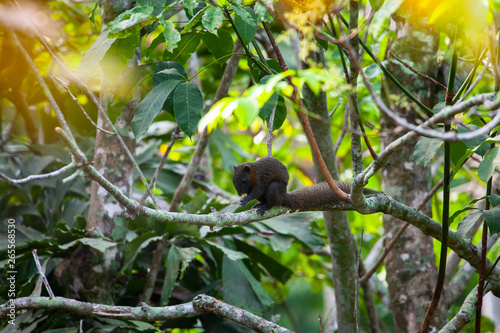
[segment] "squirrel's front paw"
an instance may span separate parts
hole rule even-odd
[[[241,199],[240,198],[239,203],[240,205],[244,207],[245,206],[247,205],[248,201],[249,200]]]
[[[264,215],[264,214],[269,208],[268,209],[267,205],[262,204],[257,206],[255,206],[251,208],[255,208],[257,209],[257,213],[261,214],[259,215]]]

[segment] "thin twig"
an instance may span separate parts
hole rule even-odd
[[[101,127],[98,126],[87,113],[83,107],[78,100],[71,91],[69,87],[60,79],[54,76],[53,75],[52,79],[56,81],[64,88],[65,88],[70,96],[79,107],[85,116],[94,127],[99,130],[105,133],[112,135],[116,135],[116,133],[106,130]]]
[[[271,157],[272,157],[272,141],[273,137],[272,135],[273,131],[275,114],[276,114],[277,104],[276,104],[270,116],[268,123],[268,135],[267,146],[268,156]]]
[[[436,80],[425,74],[420,72],[407,63],[396,55],[391,51],[390,50],[390,55],[396,59],[396,60],[402,64],[408,69],[414,73],[425,78],[434,84],[446,90],[447,89],[445,85],[441,83]]]
[[[182,137],[179,126],[176,126],[171,136],[171,138],[168,145],[166,150],[162,157],[160,162],[157,168],[156,169],[154,174],[150,181],[149,186],[148,186],[151,191],[154,188],[157,178],[160,172],[163,168],[165,162],[174,144],[176,139]],[[140,201],[141,206],[142,205],[147,197],[148,196],[148,192],[146,191]]]
[[[324,177],[329,186],[337,197],[344,201],[350,202],[350,195],[342,191],[334,181],[325,163],[315,139],[308,119],[305,113],[305,108],[300,97],[297,96],[298,91],[296,86],[293,84],[290,75],[286,78],[294,89],[294,93],[292,96],[292,100],[300,109],[298,113],[299,118],[302,123],[306,135],[308,139],[315,158]],[[277,56],[279,62],[284,72],[288,71],[288,68],[283,58],[270,29],[267,23],[263,22],[263,25]]]
[[[55,171],[45,174],[35,175],[31,175],[25,178],[21,179],[13,179],[4,174],[0,172],[0,178],[5,180],[5,181],[11,185],[19,185],[27,183],[32,181],[44,179],[48,179],[52,178],[57,177],[62,174],[71,169],[76,167],[76,165],[74,161],[71,162],[71,163]]]
[[[48,292],[50,298],[56,297],[55,296],[45,275],[41,266],[39,259],[37,255],[37,251],[35,248],[32,252],[37,268],[45,286]]]
[[[469,95],[479,82],[482,78],[486,71],[489,65],[489,61],[486,61],[486,62],[483,68],[476,78],[474,82],[472,84],[460,98],[457,103],[459,103],[463,102],[468,95]]]
[[[329,118],[331,118],[334,114],[338,108],[341,104],[340,100],[337,105],[335,107],[331,112],[329,115]]]

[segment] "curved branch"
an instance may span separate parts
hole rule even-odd
[[[62,174],[69,170],[76,167],[76,165],[74,161],[71,162],[71,163],[55,171],[46,174],[32,175],[29,176],[25,178],[19,179],[13,179],[4,174],[0,172],[0,178],[4,180],[11,185],[19,185],[27,183],[32,181],[52,178],[57,177]]]
[[[220,301],[210,296],[204,295],[198,295],[190,302],[172,306],[158,307],[152,307],[145,305],[140,307],[120,306],[115,306],[93,303],[83,302],[62,297],[28,297],[8,300],[8,302],[0,305],[0,319],[15,317],[16,310],[51,309],[65,310],[86,316],[124,320],[134,320],[151,322],[158,321],[163,321],[194,317],[207,313],[212,313],[228,319],[259,332],[293,333],[293,332],[270,321],[264,319],[237,307]]]

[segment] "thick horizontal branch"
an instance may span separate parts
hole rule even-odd
[[[78,167],[82,169],[88,177],[97,182],[123,205],[134,214],[148,217],[158,221],[182,223],[220,227],[245,224],[271,218],[285,213],[289,210],[285,208],[274,207],[262,216],[254,210],[238,213],[221,213],[217,212],[204,215],[168,212],[160,210],[148,208],[129,198],[107,180],[91,165],[87,162],[85,156],[81,157],[77,155],[79,150],[75,141],[70,139],[61,128],[55,128],[72,152]],[[399,202],[381,193],[366,198],[362,213],[367,214],[382,212],[393,216],[409,223],[420,229],[426,234],[441,241],[441,225],[424,214],[413,208]],[[468,239],[450,231],[448,246],[461,257],[470,263],[474,268],[478,269],[480,265],[480,254],[477,248]],[[337,204],[326,207],[318,207],[318,210],[355,210],[351,204],[339,200]],[[500,268],[496,267],[491,280],[493,290],[500,295]],[[488,260],[487,269],[492,268],[492,263]]]
[[[201,314],[193,307],[192,303],[186,303],[173,306],[159,307],[153,307],[145,306],[141,307],[115,306],[84,302],[62,297],[25,297],[11,300],[0,306],[0,319],[4,319],[11,313],[13,308],[17,311],[25,309],[54,309],[70,311],[81,315],[124,320],[152,321],[163,320],[169,320],[192,317]]]
[[[198,295],[190,302],[173,306],[157,307],[151,307],[146,304],[140,307],[120,306],[115,306],[93,303],[83,302],[72,299],[61,297],[28,297],[9,300],[7,303],[0,305],[0,320],[6,318],[15,319],[15,311],[41,309],[64,310],[72,312],[79,315],[122,320],[131,320],[152,322],[157,321],[165,321],[177,319],[193,317],[207,313],[211,313],[228,319],[250,328],[257,332],[268,333],[293,333],[293,332],[270,321],[264,319],[240,308],[220,301],[210,296],[204,295]]]

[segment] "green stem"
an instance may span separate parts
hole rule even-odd
[[[253,56],[253,55],[248,47],[249,46],[244,43],[243,39],[235,25],[235,24],[231,16],[227,7],[223,7],[223,10],[230,23],[234,30],[243,47],[246,54],[248,58],[252,60],[261,70],[267,74],[271,75],[273,74],[271,70],[265,66],[265,62],[261,62]],[[257,52],[261,51],[259,49]]]
[[[425,333],[429,331],[429,327],[435,311],[439,303],[443,288],[445,279],[448,244],[449,222],[450,190],[450,185],[451,179],[450,175],[451,163],[451,153],[450,142],[444,142],[444,160],[443,195],[442,226],[442,237],[440,253],[440,262],[439,266],[438,277],[433,295],[422,324],[421,332]],[[446,95],[446,105],[452,105],[454,95],[453,91],[455,81],[458,55],[456,46],[456,42],[458,33],[458,26],[457,24],[453,41],[453,51]],[[445,123],[445,132],[448,132],[452,129],[450,123]]]
[[[479,57],[476,61],[473,68],[464,82],[458,91],[455,95],[453,99],[453,104],[457,102],[464,91],[469,87],[473,80],[474,76],[481,61],[484,57],[487,49],[485,48]]]

